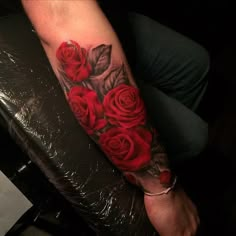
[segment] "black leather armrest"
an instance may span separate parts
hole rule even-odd
[[[75,119],[67,104],[60,86],[51,69],[36,35],[24,14],[0,18],[0,115],[7,125],[8,130],[15,140],[27,153],[30,158],[41,170],[48,179],[73,206],[82,217],[101,235],[134,235],[147,236],[156,235],[146,215],[143,203],[143,194],[136,188],[128,184],[121,175],[110,163],[96,146],[84,132]]]

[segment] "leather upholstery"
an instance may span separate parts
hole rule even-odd
[[[51,69],[38,39],[26,17],[22,15],[7,16],[0,19],[0,116],[1,124],[7,128],[14,139],[27,153],[29,157],[41,170],[48,179],[73,206],[80,215],[101,235],[130,235],[145,236],[157,235],[149,222],[144,209],[142,192],[126,182],[119,172],[111,164],[78,124],[68,106],[61,88]]]

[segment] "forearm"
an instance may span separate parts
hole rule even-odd
[[[54,71],[59,80],[74,114],[83,128],[101,148],[107,156],[125,175],[132,176],[136,183],[149,192],[160,192],[170,185],[173,177],[170,171],[166,152],[160,143],[158,134],[148,121],[144,104],[140,96],[123,51],[118,39],[111,26],[95,1],[75,1],[39,0],[35,1],[23,0],[23,4],[27,13],[37,32]]]

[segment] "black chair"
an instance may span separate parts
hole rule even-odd
[[[0,117],[2,129],[6,129],[16,143],[23,149],[27,156],[43,174],[56,190],[60,194],[72,205],[78,215],[82,217],[98,235],[124,235],[149,236],[157,234],[149,222],[144,208],[142,191],[127,183],[120,173],[114,168],[97,147],[84,132],[75,119],[66,102],[62,91],[57,80],[52,71],[37,37],[28,21],[24,15],[19,14],[1,18],[0,25]]]

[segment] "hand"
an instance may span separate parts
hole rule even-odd
[[[152,224],[157,231],[161,236],[193,236],[196,234],[197,228],[200,222],[198,215],[197,210],[195,206],[183,190],[179,190],[171,191],[166,195],[156,196],[150,196],[144,195],[144,202],[147,214]]]

